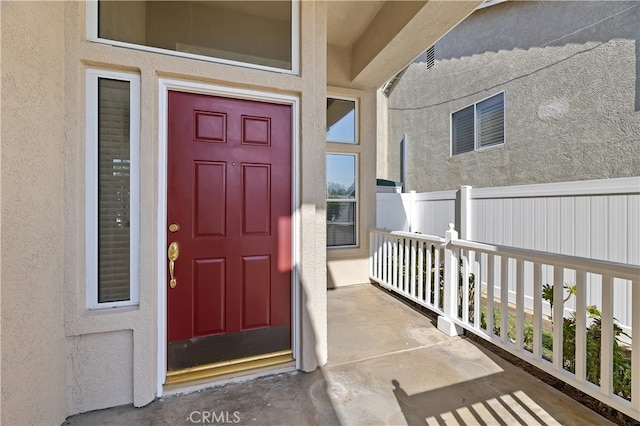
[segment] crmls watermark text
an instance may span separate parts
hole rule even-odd
[[[203,410],[192,411],[186,420],[198,424],[236,424],[241,421],[240,412],[236,411],[232,412],[226,411],[221,411],[217,412],[213,410],[209,411]]]

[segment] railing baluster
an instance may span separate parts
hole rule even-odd
[[[387,254],[387,236],[385,235],[380,243],[382,247],[382,259],[380,259],[380,262],[382,266],[381,268],[380,275],[380,279],[383,283],[387,284],[387,260],[389,257]]]
[[[424,252],[426,244],[422,242],[418,242],[418,267],[417,271],[418,275],[417,283],[418,287],[417,292],[417,296],[419,300],[423,301],[425,300],[424,295]]]
[[[381,268],[383,256],[382,255],[382,249],[383,245],[382,240],[382,235],[376,233],[375,236],[375,274],[376,278],[381,279]]]
[[[495,273],[494,269],[495,265],[495,256],[490,253],[486,253],[487,257],[487,265],[486,269],[487,273],[487,312],[486,316],[487,332],[490,336],[494,336],[494,322],[495,318],[494,313],[494,295],[495,285],[494,281]]]
[[[436,246],[434,252],[434,262],[433,260],[434,268],[433,281],[434,305],[436,308],[440,308],[440,284],[443,279],[440,273],[440,246]]]
[[[393,264],[393,249],[392,242],[393,236],[388,236],[386,244],[386,268],[385,281],[388,285],[392,286]]]
[[[509,260],[509,258],[505,256],[501,256],[501,273],[500,302],[501,320],[500,339],[503,343],[507,343],[509,341],[508,334],[508,319],[509,312],[508,289]]]
[[[405,242],[404,238],[400,238],[398,242],[398,249],[397,247],[398,252],[397,256],[398,266],[397,264],[398,272],[398,276],[396,284],[398,289],[402,291],[403,289],[404,262],[404,252]]]
[[[563,315],[564,311],[563,300],[564,291],[563,286],[563,268],[557,265],[554,265],[553,302],[553,310],[552,314],[553,326],[553,364],[555,369],[562,370],[563,354],[563,342],[562,337]]]
[[[406,294],[409,294],[409,288],[410,282],[409,284],[410,270],[410,251],[411,239],[404,239],[404,266],[403,289]]]
[[[613,368],[613,352],[614,332],[613,309],[613,277],[609,275],[602,275],[602,295],[601,328],[601,367],[600,380],[601,392],[608,397],[613,393],[613,380],[612,376]]]
[[[376,241],[377,234],[373,233],[371,233],[369,238],[370,252],[369,271],[369,275],[378,278],[378,277],[375,272],[375,265],[377,260],[376,243],[375,239]]]
[[[462,274],[463,276],[463,291],[462,306],[458,308],[461,309],[462,317],[463,322],[468,323],[469,319],[469,269],[468,252],[460,250],[460,255],[462,260],[463,268]]]
[[[417,253],[416,252],[416,247],[419,242],[415,240],[411,240],[410,253],[410,293],[412,297],[416,297],[416,257]]]
[[[524,283],[525,279],[524,262],[521,258],[518,258],[516,264],[516,334],[515,338],[518,351],[523,351],[524,333]]]
[[[533,298],[534,306],[533,323],[534,321],[533,329],[534,333],[533,344],[533,354],[535,359],[540,361],[542,358],[542,337],[543,321],[542,298],[542,265],[538,262],[534,262],[533,267],[534,272],[533,285],[533,291],[534,295]]]
[[[631,374],[632,378],[631,389],[631,406],[640,417],[640,279],[635,279],[628,284],[632,286],[631,291],[632,304],[631,306],[635,308],[632,312],[632,359]]]
[[[575,372],[577,380],[584,382],[586,379],[586,331],[587,327],[586,320],[586,272],[582,270],[576,270],[576,292],[575,296],[576,312],[575,359]]]
[[[479,279],[479,275],[476,270],[476,261],[475,259],[476,251],[474,250],[469,251],[469,255],[470,273],[474,276],[473,293],[473,299],[474,319],[473,324],[474,328],[479,329],[481,324],[480,319],[481,314],[480,307],[481,289],[481,285]]]
[[[398,252],[399,240],[395,239],[393,242],[393,251],[392,258],[393,262],[392,269],[392,279],[391,283],[394,288],[397,288],[399,271]]]
[[[431,297],[433,286],[433,272],[432,265],[434,265],[434,256],[432,251],[434,246],[432,243],[428,243],[426,249],[426,265],[425,270],[427,271],[425,279],[426,279],[425,294],[425,300],[427,300],[428,304],[432,306],[435,304]]]

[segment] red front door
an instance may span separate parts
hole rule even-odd
[[[168,96],[168,163],[167,242],[177,244],[179,254],[173,266],[174,287],[171,282],[171,268],[167,268],[168,342],[168,371],[286,350],[291,348],[291,165],[291,106],[171,91]]]

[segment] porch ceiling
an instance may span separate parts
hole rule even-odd
[[[414,1],[378,0],[370,1],[347,0],[343,1],[328,1],[327,6],[327,81],[329,85],[357,88],[376,88],[382,85],[434,43],[443,35],[472,12],[484,0],[418,0]]]

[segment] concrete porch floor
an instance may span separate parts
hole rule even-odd
[[[224,385],[188,394],[165,397],[142,408],[127,406],[92,412],[71,417],[65,424],[76,425],[105,424],[130,425],[138,424],[161,425],[221,423],[267,425],[389,425],[460,424],[471,425],[560,424],[565,425],[612,424],[607,420],[563,394],[464,337],[449,338],[436,329],[431,319],[419,313],[378,288],[368,284],[331,290],[328,294],[329,342],[329,363],[312,373],[288,372]]]

